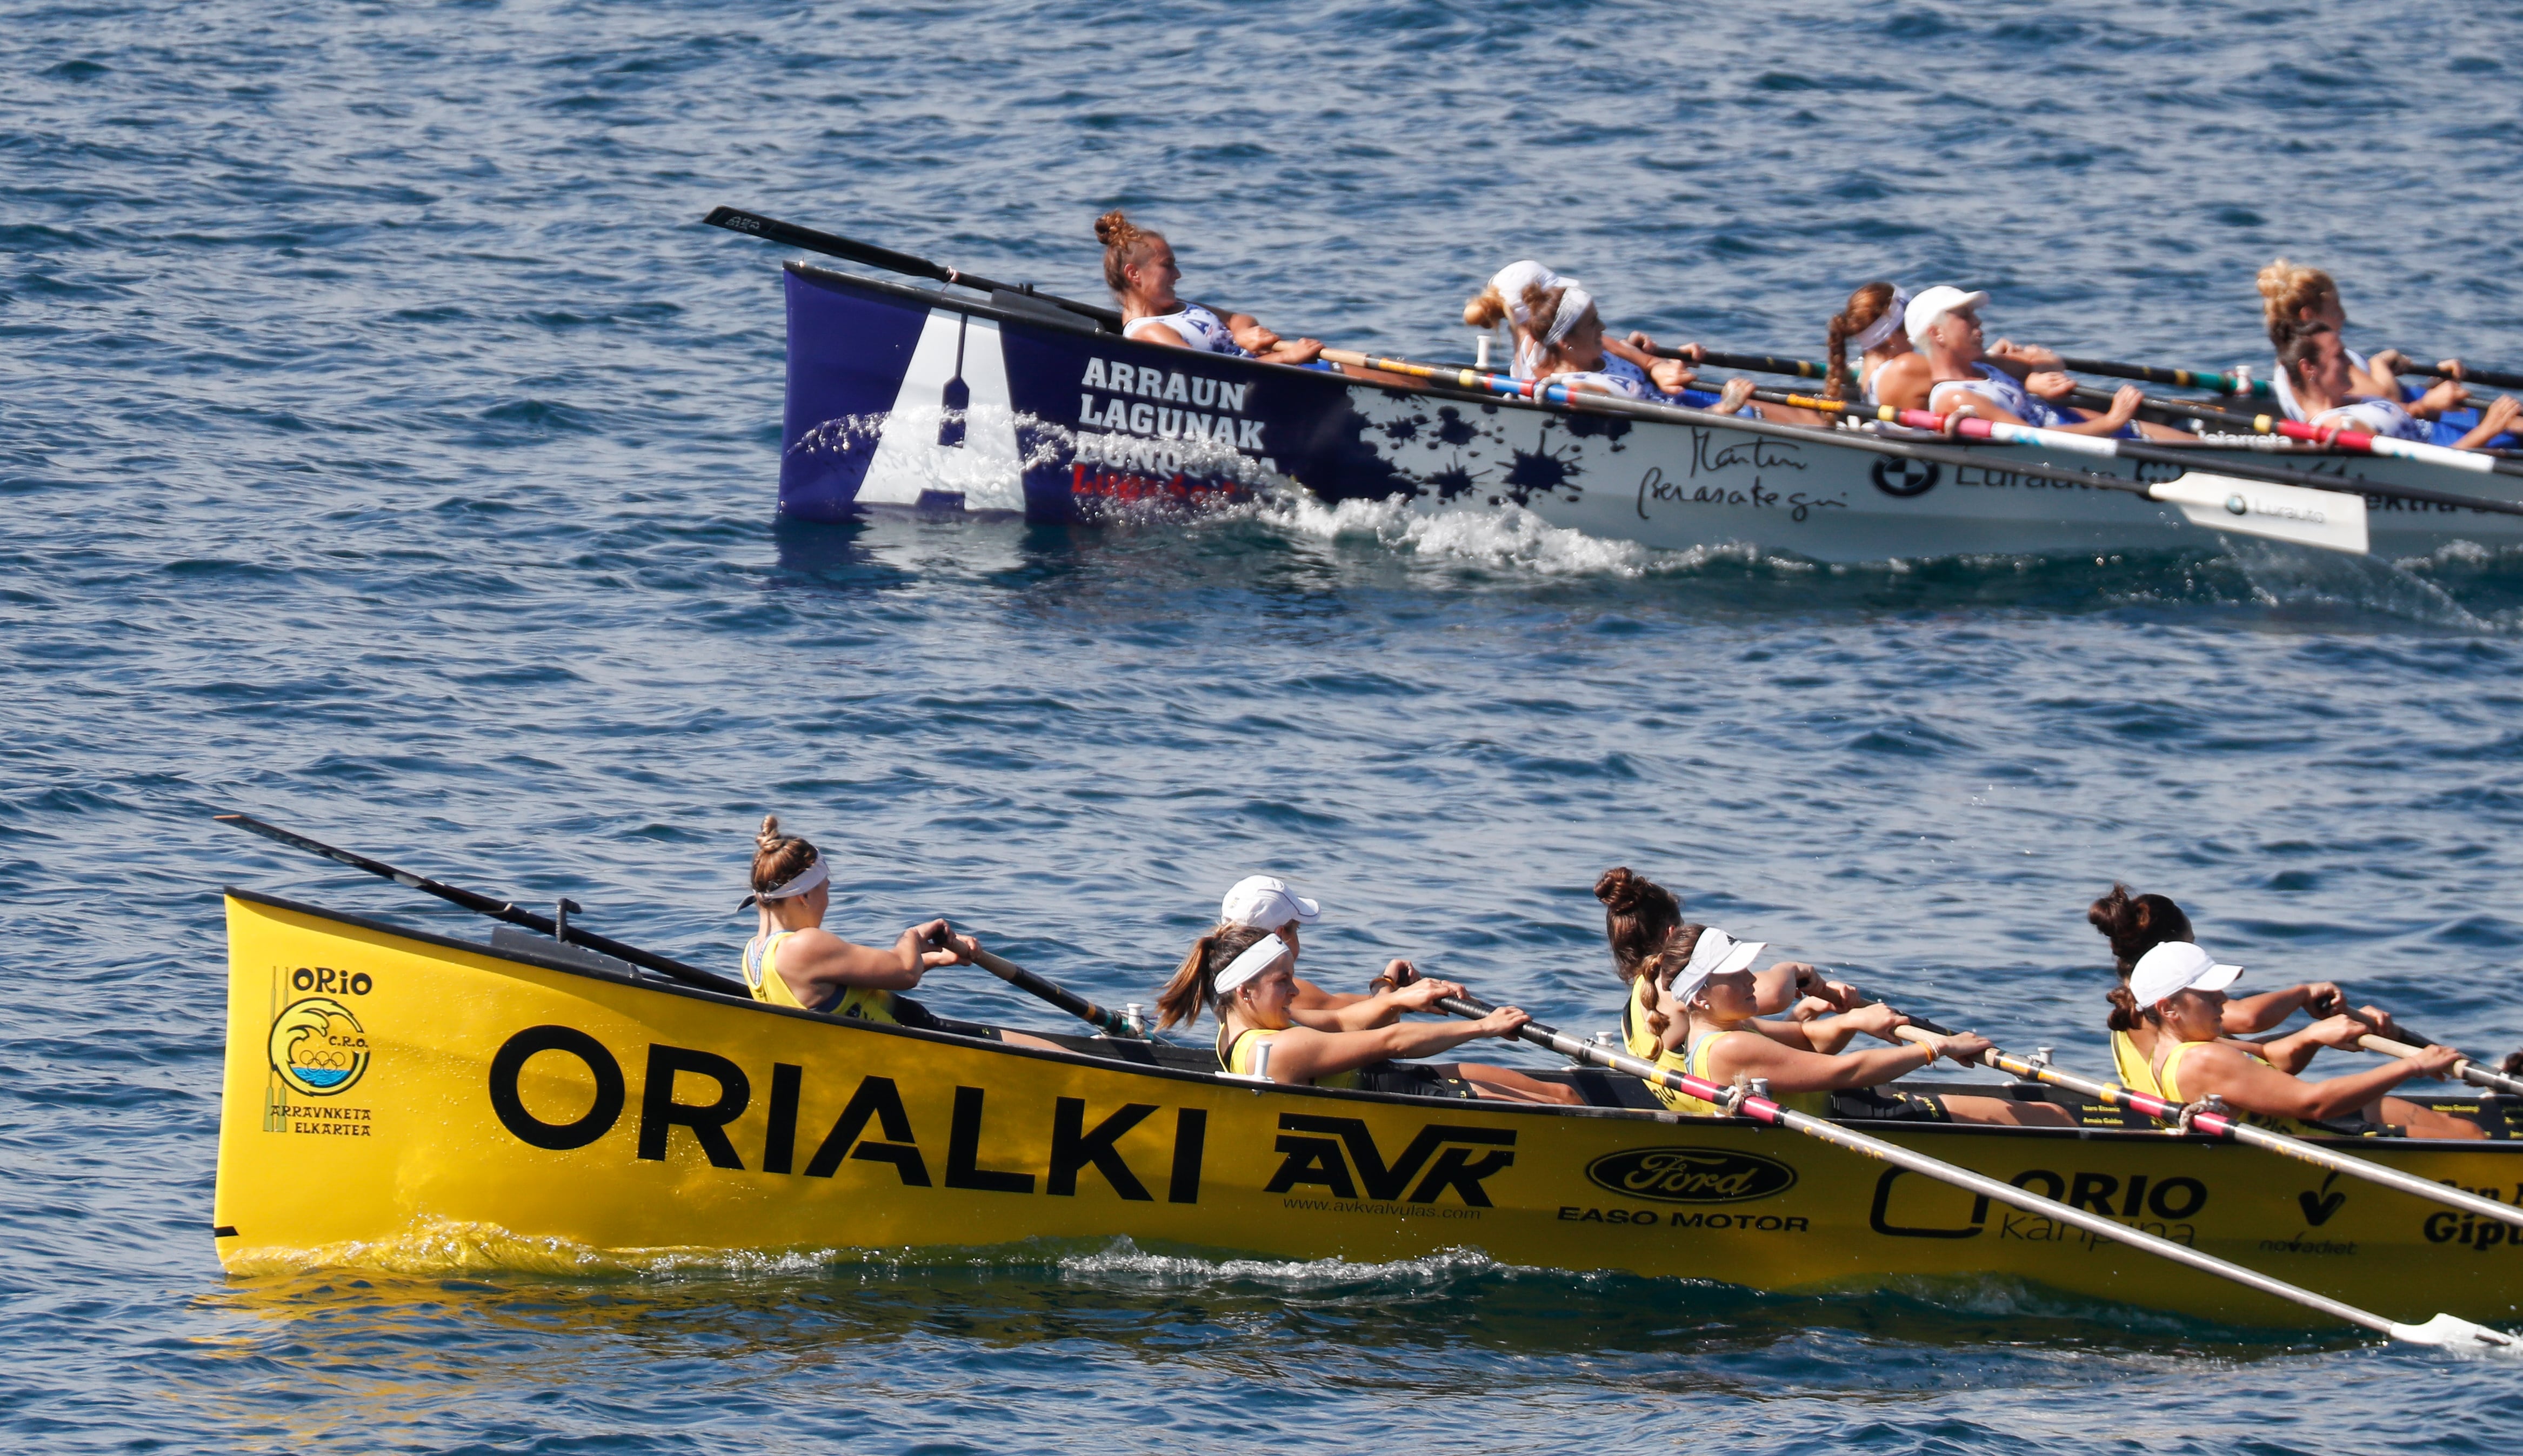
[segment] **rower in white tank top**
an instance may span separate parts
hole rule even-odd
[[[2013,376],[1983,360],[1971,365],[1984,377],[1978,381],[1941,381],[1930,387],[1929,410],[1940,414],[1948,412],[1953,394],[1957,392],[1983,398],[2034,428],[2056,429],[2083,422],[2080,417],[2071,416],[2025,390]]]
[[[1253,354],[1236,344],[1222,318],[1205,305],[1185,301],[1177,311],[1162,315],[1146,316],[1131,321],[1122,329],[1125,337],[1139,339],[1150,325],[1161,325],[1172,330],[1191,350],[1249,359]]]

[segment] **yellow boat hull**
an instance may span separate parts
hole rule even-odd
[[[1777,1128],[1638,1110],[1451,1103],[1242,1083],[1208,1074],[843,1021],[625,977],[230,891],[229,1033],[214,1226],[221,1261],[234,1271],[404,1262],[416,1247],[478,1263],[632,1259],[684,1250],[775,1252],[1000,1245],[1031,1239],[1106,1241],[1300,1259],[1397,1260],[1470,1248],[1506,1264],[1696,1278],[1781,1292],[2010,1284],[2246,1324],[2305,1327],[2298,1308]],[[2504,1226],[2240,1147],[2143,1132],[1874,1126],[1880,1136],[2404,1321],[2447,1312],[2488,1322],[2523,1314],[2523,1253]],[[2523,1200],[2523,1144],[2364,1143],[2357,1152],[2506,1201]]]

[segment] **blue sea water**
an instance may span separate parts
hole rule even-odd
[[[2360,342],[2523,367],[2513,156],[2523,130],[2513,6],[1913,4],[1833,10],[1547,4],[12,4],[0,13],[0,1445],[19,1450],[942,1451],[1357,1448],[1905,1452],[2498,1450],[2523,1421],[2523,1367],[2387,1348],[2332,1331],[2235,1333],[2005,1291],[1817,1299],[1495,1266],[1469,1250],[1397,1266],[1279,1265],[1020,1246],[983,1261],[720,1262],[647,1273],[333,1271],[227,1280],[207,1238],[222,1030],[222,882],[471,934],[478,920],[211,824],[234,808],[500,894],[580,900],[592,926],[696,960],[732,960],[749,830],[770,810],[833,854],[842,930],[871,937],[937,913],[1106,1001],[1144,999],[1229,880],[1274,869],[1328,902],[1308,960],[1333,973],[1403,954],[1580,1028],[1613,1015],[1589,882],[1627,862],[1684,890],[1694,911],[2022,1046],[2053,1042],[2090,1067],[2107,959],[2079,911],[2116,877],[2175,895],[2264,984],[2329,976],[2483,1054],[2523,1044],[2512,887],[2523,863],[2523,562],[2476,551],[2373,563],[2250,545],[2143,558],[1925,560],[1833,571],[1727,551],[1655,554],[1501,516],[1273,506],[1202,523],[1090,530],[909,520],[811,529],[774,519],[783,329],[776,251],[695,224],[728,202],[1084,297],[1097,283],[1090,218],[1118,204],[1171,233],[1196,292],[1322,338],[1423,352],[1462,349],[1455,308],[1496,264],[1530,254],[1589,280],[1615,322],[1731,346],[1809,352],[1849,286],[1879,274],[1992,288],[1995,331],[2081,352],[2218,368],[2261,354],[2252,270],[2281,253],[2336,271]],[[969,975],[926,993],[949,1013],[1040,1021]]]

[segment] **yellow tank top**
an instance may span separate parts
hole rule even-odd
[[[1658,1038],[1649,1025],[1647,1010],[1642,1001],[1648,982],[1647,973],[1632,978],[1629,1000],[1624,1010],[1622,1029],[1625,1046],[1630,1055],[1644,1059],[1655,1059],[1661,1055],[1662,1049]]]
[[[790,986],[777,970],[778,946],[798,932],[785,929],[765,937],[759,934],[747,943],[742,954],[742,974],[753,998],[764,1003],[888,1024],[898,1024],[893,1010],[893,992],[882,988],[851,987],[824,1007],[808,1007],[797,998]]]
[[[1249,1029],[1237,1037],[1231,1045],[1226,1041],[1226,1027],[1221,1024],[1216,1050],[1221,1070],[1237,1075],[1268,1078],[1269,1046],[1281,1032],[1258,1028]],[[1297,1084],[1330,1088],[1357,1089],[1360,1080],[1359,1070],[1354,1070],[1313,1079],[1310,1083]]]
[[[1730,1035],[1760,1035],[1756,1032],[1729,1031],[1691,1038],[1684,1053],[1658,1048],[1657,1066],[1721,1084],[1727,1081],[1710,1071],[1709,1052],[1714,1043]],[[1658,1084],[1649,1084],[1656,1097],[1670,1109],[1691,1115],[1719,1115],[1719,1108],[1708,1102]],[[1783,1106],[1817,1116],[1826,1114],[1829,1093],[1790,1094],[1772,1099]]]
[[[2171,1102],[2186,1105],[2191,1100],[2179,1089],[2178,1068],[2188,1052],[2207,1043],[2181,1042],[2164,1053],[2163,1060],[2155,1070],[2156,1080],[2161,1089],[2159,1095]],[[2238,1108],[2234,1112],[2242,1119],[2266,1130],[2293,1135],[2328,1135],[2336,1130],[2316,1126],[2289,1117],[2258,1113]]]
[[[2127,1032],[2115,1030],[2110,1033],[2110,1043],[2118,1082],[2131,1091],[2161,1097],[2171,1097],[2160,1084],[2146,1056],[2140,1053]]]

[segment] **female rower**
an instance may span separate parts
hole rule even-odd
[[[1121,305],[1124,337],[1143,342],[1289,364],[1313,362],[1323,346],[1313,339],[1283,340],[1246,313],[1222,315],[1204,305],[1180,300],[1174,291],[1181,275],[1168,242],[1162,234],[1139,228],[1118,209],[1096,219],[1095,236],[1105,244],[1104,272],[1109,287]]]
[[[2109,893],[2088,906],[2087,920],[2111,942],[2120,982],[2109,995],[2112,1010],[2107,1021],[2115,1065],[2120,1084],[2161,1097],[2152,1069],[2158,1046],[2156,1028],[2127,985],[2138,962],[2160,944],[2195,942],[2191,920],[2177,904],[2159,894],[2132,895],[2126,886],[2116,882]],[[2223,1003],[2223,1036],[2245,1037],[2270,1029],[2301,1009],[2319,1020],[2312,1026],[2286,1036],[2239,1045],[2285,1072],[2300,1071],[2322,1046],[2354,1045],[2355,1034],[2398,1035],[2390,1015],[2371,1005],[2350,1013],[2346,995],[2338,985],[2326,981],[2302,984]]]
[[[2223,991],[2242,973],[2239,966],[2220,963],[2193,943],[2172,940],[2145,953],[2132,971],[2128,988],[2157,1036],[2151,1070],[2165,1100],[2188,1104],[2214,1097],[2258,1123],[2285,1132],[2327,1132],[2306,1123],[2360,1119],[2368,1131],[2427,1138],[2479,1139],[2487,1135],[2479,1125],[2383,1093],[2411,1078],[2443,1079],[2461,1057],[2452,1049],[2435,1045],[2408,1058],[2385,1057],[2383,1063],[2322,1082],[2307,1082],[2269,1065],[2223,1040],[2227,1000]],[[2331,1045],[2354,1046],[2354,1030]]]
[[[1203,938],[1188,976],[1178,976],[1159,998],[1166,1024],[1196,1017],[1203,1006],[1215,1002],[1220,1023],[1215,1050],[1221,1071],[1282,1083],[1440,1097],[1576,1102],[1571,1089],[1552,1087],[1567,1097],[1532,1098],[1461,1076],[1459,1067],[1397,1063],[1393,1058],[1428,1056],[1482,1037],[1508,1037],[1531,1017],[1513,1007],[1501,1008],[1479,1019],[1372,1025],[1324,1031],[1292,1020],[1295,952],[1270,931],[1237,925]],[[1446,980],[1424,979],[1377,998],[1376,1011],[1424,1010],[1442,998],[1462,995],[1462,988]]]
[[[1711,413],[1796,423],[1826,424],[1818,413],[1782,406],[1751,404],[1752,380],[1730,380],[1713,403],[1683,395],[1696,377],[1686,362],[1644,352],[1653,344],[1644,334],[1633,335],[1633,347],[1625,351],[1606,338],[1593,296],[1572,282],[1554,288],[1527,290],[1526,306],[1537,347],[1534,381],[1562,386],[1572,392],[1594,392],[1657,403],[1687,403]]]
[[[2117,390],[2111,409],[2100,413],[2052,402],[2073,388],[2054,352],[2008,345],[1986,350],[1977,309],[1990,296],[1940,285],[1928,289],[1908,304],[1903,319],[1909,339],[1928,358],[1931,382],[1926,407],[1954,420],[1968,416],[2077,435],[2185,439],[2183,432],[2134,420],[2143,395],[2133,384]]]
[[[2357,397],[2354,364],[2336,330],[2325,321],[2301,324],[2279,350],[2280,374],[2293,386],[2293,398],[2309,423],[2317,427],[2358,430],[2382,437],[2423,443],[2440,443],[2466,449],[2486,446],[2508,431],[2523,409],[2511,396],[2501,396],[2480,412],[2476,426],[2448,440],[2390,397]]]
[[[2272,346],[2282,349],[2307,323],[2322,323],[2343,336],[2349,324],[2336,281],[2326,271],[2295,263],[2281,257],[2260,270],[2255,282],[2263,300],[2264,321]],[[2352,384],[2343,394],[2372,397],[2413,406],[2413,412],[2431,417],[2460,406],[2468,397],[2460,384],[2462,365],[2459,359],[2441,360],[2437,368],[2445,380],[2428,390],[2404,389],[2396,378],[2413,365],[2399,350],[2388,349],[2371,357],[2347,350]],[[2309,418],[2282,360],[2271,382],[2273,394],[2288,418],[2302,423]]]
[[[1255,875],[1238,882],[1221,901],[1219,925],[1196,942],[1159,998],[1160,1029],[1196,1018],[1205,1003],[1197,995],[1201,977],[1219,938],[1238,930],[1261,930],[1275,936],[1291,956],[1290,1022],[1315,1031],[1339,1033],[1390,1026],[1406,1010],[1422,1005],[1400,994],[1422,980],[1409,961],[1395,959],[1369,983],[1366,994],[1332,993],[1294,975],[1295,959],[1301,952],[1299,924],[1318,918],[1319,903],[1296,894],[1276,876]],[[1571,1087],[1538,1080],[1506,1067],[1459,1062],[1450,1074],[1488,1095],[1524,1101],[1580,1104],[1584,1099]]]
[[[1509,377],[1522,380],[1533,379],[1541,351],[1531,326],[1531,311],[1525,296],[1536,289],[1545,292],[1574,284],[1576,280],[1563,277],[1536,260],[1522,258],[1499,270],[1480,293],[1466,304],[1462,315],[1466,325],[1485,330],[1506,323],[1510,341]]]
[[[979,948],[974,937],[953,935],[943,918],[906,928],[888,950],[856,945],[822,927],[831,899],[828,861],[805,839],[782,834],[776,815],[766,815],[757,837],[750,878],[753,893],[740,905],[758,909],[758,930],[743,948],[740,969],[755,1001],[874,1022],[1001,1040],[1014,1044],[1058,1050],[1055,1044],[1036,1037],[940,1017],[899,993],[917,986],[929,968],[969,963]]]
[[[1911,296],[1888,281],[1873,281],[1852,292],[1843,310],[1829,321],[1827,336],[1828,372],[1824,393],[1829,399],[1845,398],[1846,349],[1852,345],[1860,351],[1859,398],[1865,404],[1927,409],[1932,381],[1928,359],[1912,346],[1905,330],[1905,314]]]
[[[1703,925],[1686,924],[1677,931],[1642,978],[1655,982],[1646,1021],[1659,1042],[1658,1065],[1724,1086],[1745,1077],[1766,1079],[1771,1098],[1792,1108],[1831,1117],[2071,1127],[2075,1119],[2062,1106],[1988,1097],[1886,1092],[1878,1085],[1928,1067],[1941,1056],[1967,1066],[1991,1048],[1987,1039],[1972,1034],[1951,1035],[1842,1055],[1841,1050],[1859,1031],[1888,1041],[1908,1019],[1880,1003],[1796,1024],[1758,1020],[1758,993],[1748,965],[1763,947]],[[1720,1109],[1703,1101],[1658,1086],[1656,1096],[1676,1110],[1708,1115]]]
[[[1652,1060],[1661,1048],[1647,1016],[1656,1000],[1654,982],[1645,969],[1683,925],[1682,904],[1670,891],[1625,867],[1615,867],[1599,875],[1593,892],[1605,908],[1605,932],[1612,958],[1628,991],[1622,1014],[1621,1040],[1632,1055]],[[1756,974],[1758,1011],[1766,1015],[1789,1012],[1801,1019],[1862,1004],[1863,997],[1853,986],[1825,979],[1812,964],[1781,961]]]

